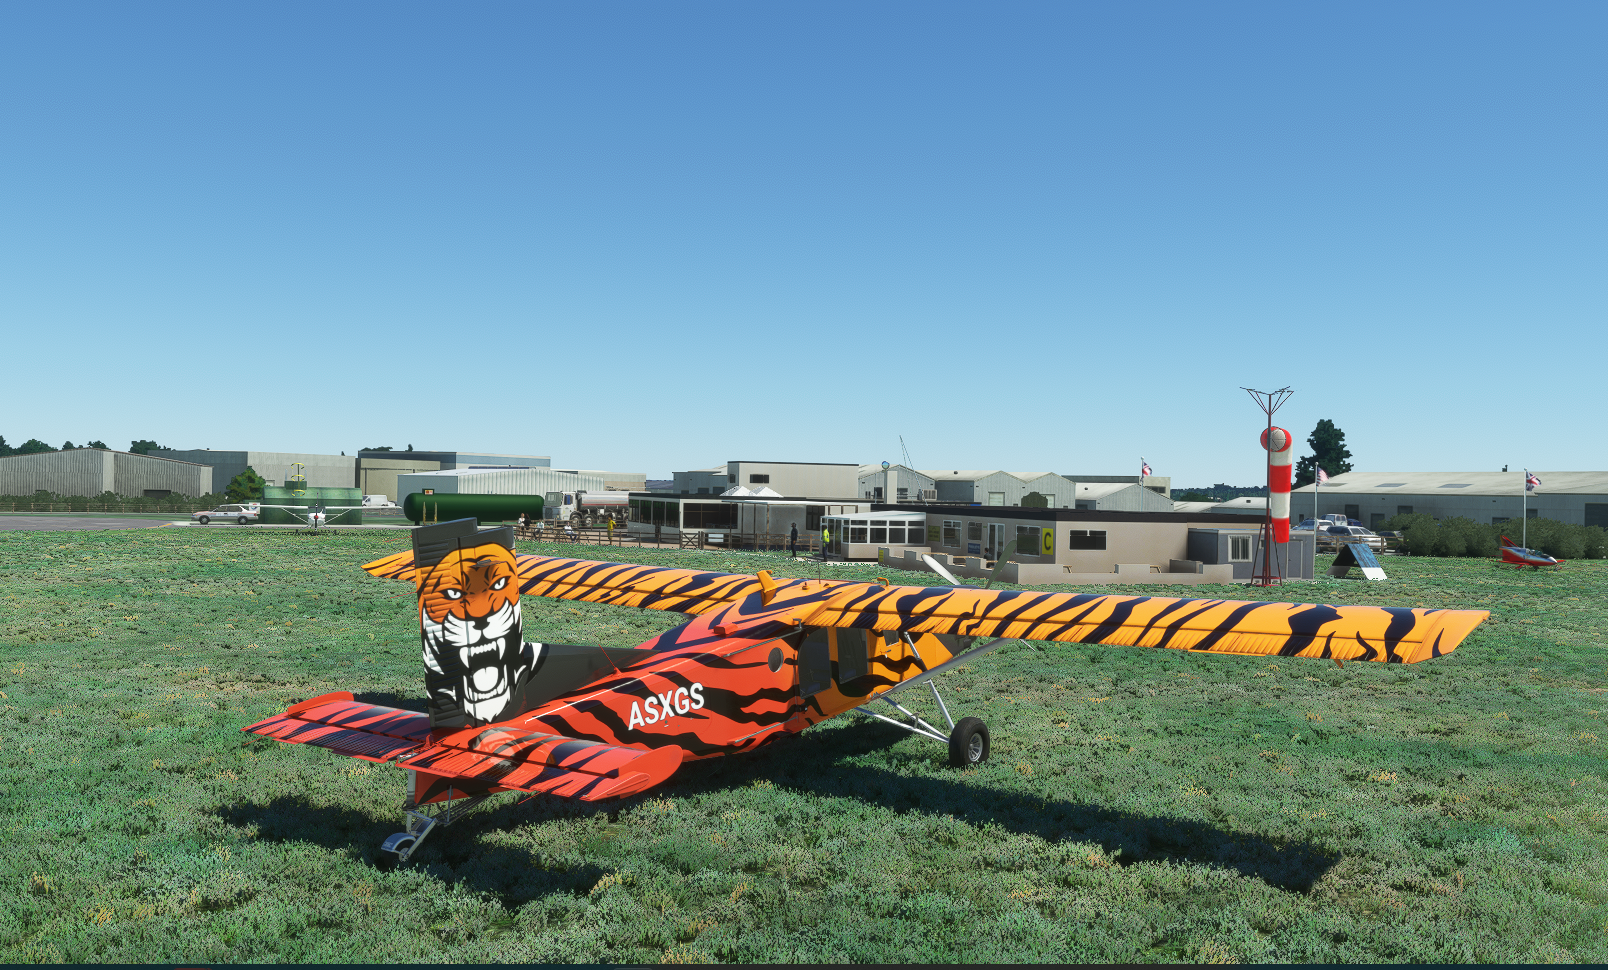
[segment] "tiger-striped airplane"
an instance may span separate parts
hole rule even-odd
[[[413,549],[363,566],[372,575],[414,582],[422,633],[427,714],[361,703],[348,692],[325,693],[243,730],[402,768],[407,772],[406,830],[387,839],[382,849],[406,861],[436,824],[448,824],[494,793],[519,790],[591,801],[635,794],[665,781],[686,761],[754,750],[851,709],[948,745],[951,763],[963,767],[987,759],[991,740],[985,723],[972,716],[954,722],[933,680],[938,674],[1018,639],[1168,648],[1198,652],[1414,663],[1451,652],[1489,613],[1484,612],[913,586],[737,574],[515,554],[512,528],[480,530],[473,518],[413,529]],[[520,613],[521,594],[681,612],[695,618],[630,649],[524,641]],[[944,732],[897,702],[897,692],[925,683],[951,729]],[[894,717],[865,709],[876,700]]]

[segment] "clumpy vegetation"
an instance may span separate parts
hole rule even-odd
[[[1527,542],[1529,547],[1562,560],[1608,558],[1608,532],[1598,526],[1579,525],[1541,518],[1484,525],[1465,517],[1438,519],[1424,513],[1408,513],[1395,516],[1383,523],[1382,529],[1402,531],[1404,551],[1415,556],[1468,557],[1495,558],[1501,556],[1501,539],[1504,535],[1517,545]]]
[[[401,771],[240,734],[239,728],[312,694],[343,688],[380,703],[418,704],[421,672],[409,588],[361,575],[357,564],[405,547],[406,534],[173,530],[0,534],[0,881],[0,962],[489,961],[1608,961],[1608,787],[1603,780],[1605,563],[1579,562],[1558,573],[1512,573],[1481,560],[1387,559],[1388,583],[1326,580],[1260,595],[1339,602],[1486,608],[1494,615],[1451,656],[1409,668],[1062,645],[1012,646],[943,679],[952,711],[985,717],[994,733],[994,760],[974,771],[951,770],[939,745],[844,716],[765,754],[689,765],[658,791],[602,807],[500,796],[494,807],[430,838],[415,864],[387,871],[374,865],[380,840],[400,827]],[[630,645],[680,620],[676,615],[526,599],[531,637]],[[798,575],[876,576],[877,567],[795,565],[784,556],[544,546],[539,551]],[[1258,591],[1220,586],[1179,592],[1244,598]],[[936,718],[929,696],[910,702]]]

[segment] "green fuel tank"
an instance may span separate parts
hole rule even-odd
[[[541,495],[524,495],[432,494],[412,493],[404,498],[402,505],[404,515],[414,523],[445,521],[470,517],[477,518],[482,524],[494,522],[511,522],[517,520],[521,513],[529,513],[532,520],[541,520],[544,501]]]

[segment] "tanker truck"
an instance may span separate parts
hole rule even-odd
[[[629,493],[621,491],[590,492],[589,491],[546,492],[543,514],[544,519],[566,522],[576,527],[601,526],[612,520],[617,527],[624,526],[628,518],[629,508]]]

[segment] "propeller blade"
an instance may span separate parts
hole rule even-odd
[[[985,589],[989,588],[1008,558],[1017,550],[1017,540],[1013,539],[1006,543],[996,559],[996,563],[984,584]]]
[[[930,555],[924,554],[920,557],[932,570],[953,586],[960,587],[964,584],[935,559]]]

